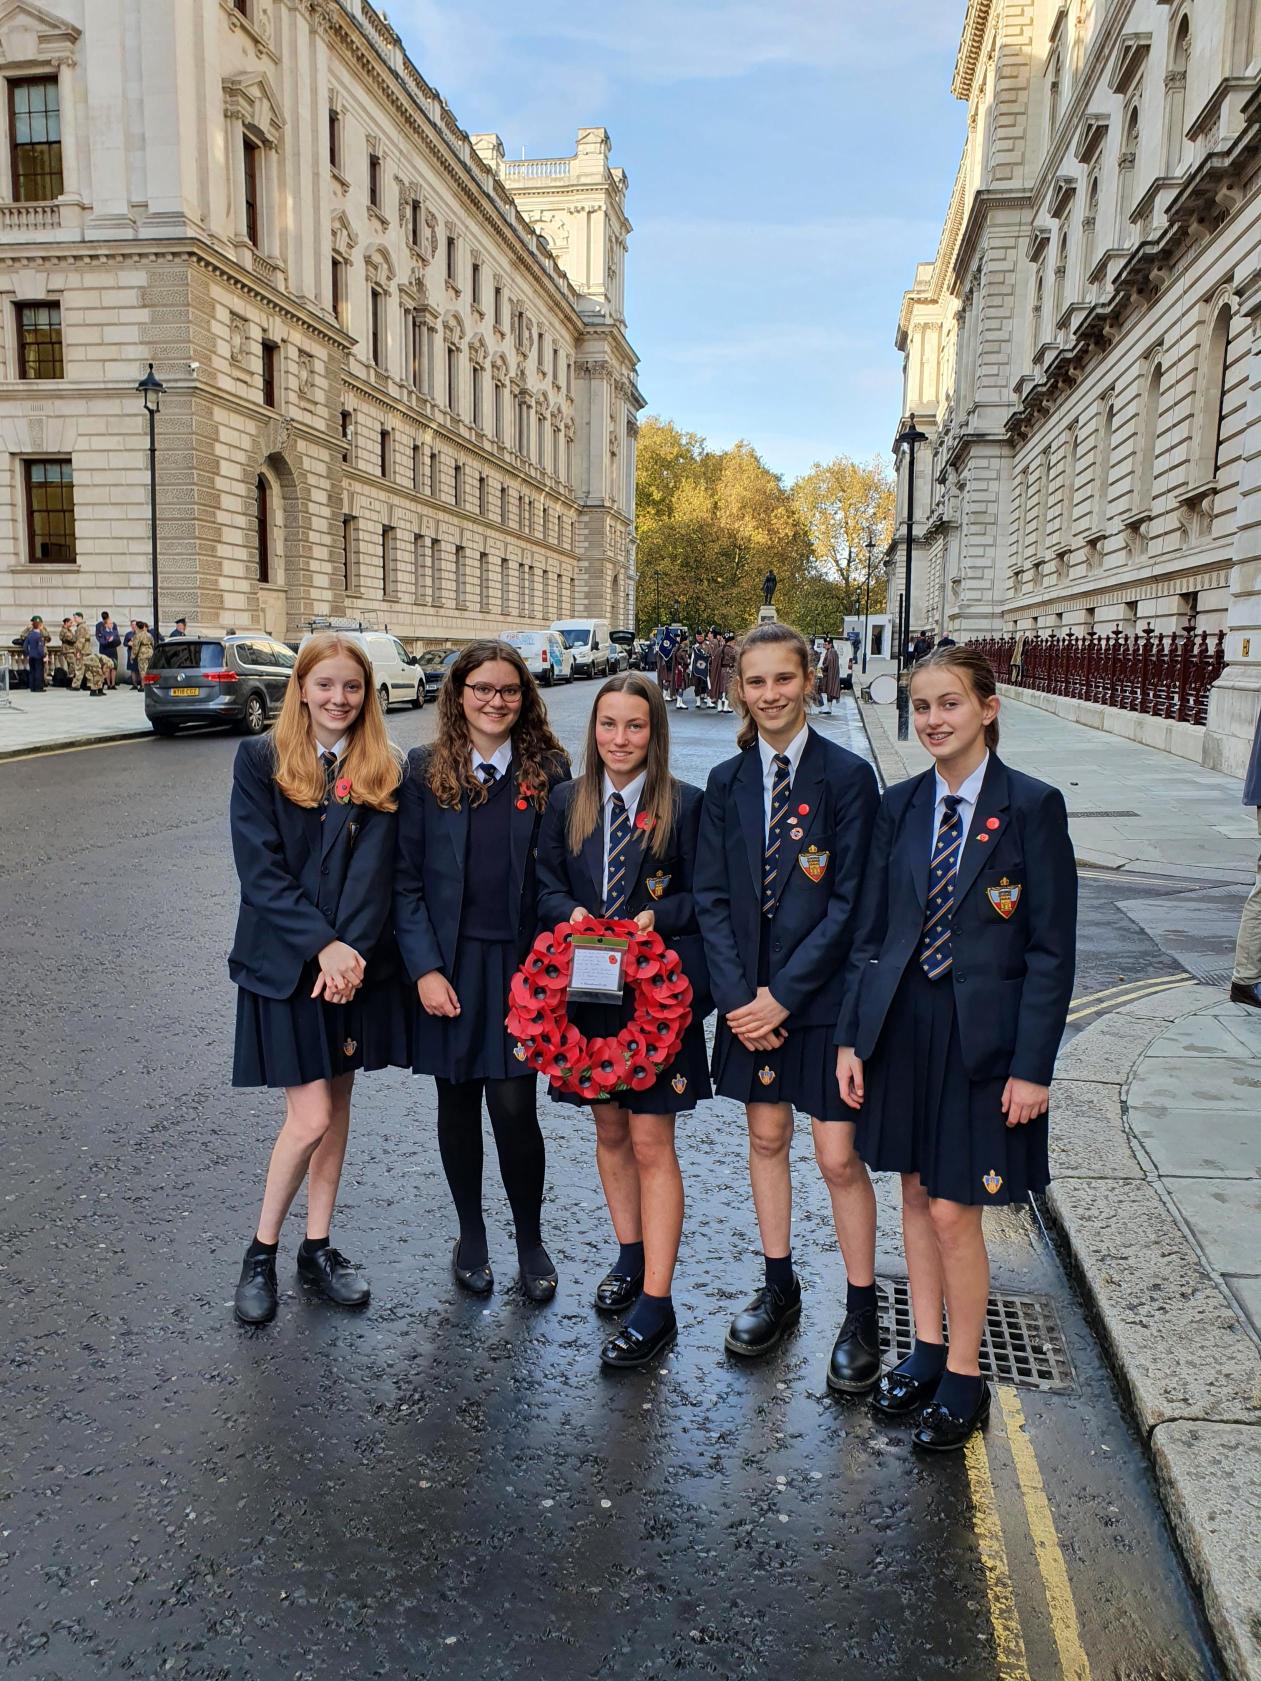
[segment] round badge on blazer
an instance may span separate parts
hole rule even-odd
[[[998,830],[1000,826],[1000,820],[995,817],[991,817],[986,820],[986,828],[992,832]]]
[[[810,812],[810,806],[805,803],[799,803],[797,810],[799,815],[803,817],[808,816]]]
[[[984,832],[979,832],[975,838],[979,843],[987,843],[990,837],[988,833]]]

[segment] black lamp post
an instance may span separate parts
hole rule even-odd
[[[160,617],[156,512],[156,417],[160,409],[160,399],[166,388],[155,375],[150,361],[146,376],[138,382],[137,389],[142,395],[149,426],[150,507],[151,521],[151,577],[153,624],[154,645],[160,640]]]
[[[864,594],[863,637],[861,663],[861,671],[864,676],[867,670],[869,634],[869,611],[871,575],[874,564],[875,535],[874,527],[868,525],[866,533],[867,559]]]
[[[927,441],[927,435],[919,430],[912,419],[895,440],[895,450],[900,451],[904,445],[908,450],[905,585],[904,606],[905,621],[899,624],[898,670],[899,676],[898,701],[898,740],[909,739],[909,703],[908,684],[904,681],[912,608],[912,588],[915,488],[915,453],[917,445]]]

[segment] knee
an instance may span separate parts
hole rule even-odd
[[[946,1249],[957,1248],[967,1243],[979,1226],[979,1210],[940,1198],[930,1198],[929,1210],[935,1234],[941,1247]]]
[[[676,1157],[674,1141],[672,1133],[655,1132],[645,1133],[632,1130],[631,1141],[637,1165],[642,1172],[649,1174],[666,1170],[675,1165]]]
[[[316,1109],[306,1109],[290,1113],[286,1121],[286,1128],[294,1142],[304,1149],[315,1149],[320,1144],[331,1128],[334,1118],[330,1107]]]
[[[792,1122],[781,1123],[760,1123],[755,1126],[751,1125],[749,1131],[750,1148],[753,1155],[764,1160],[782,1159],[788,1155],[792,1136]]]
[[[918,1175],[902,1175],[901,1184],[902,1205],[904,1209],[914,1214],[925,1215],[929,1212],[930,1199]]]
[[[825,1182],[831,1191],[844,1191],[865,1183],[867,1179],[867,1171],[852,1142],[829,1138],[824,1148],[816,1144],[816,1159]]]
[[[597,1147],[604,1150],[619,1151],[626,1149],[630,1141],[629,1121],[623,1112],[616,1117],[597,1113],[595,1117],[595,1124]]]

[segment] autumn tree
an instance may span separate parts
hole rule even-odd
[[[863,463],[840,455],[827,463],[817,463],[792,486],[791,498],[810,539],[813,577],[836,586],[840,618],[864,611],[865,584],[870,567],[870,611],[884,612],[885,582],[883,571],[872,557],[882,555],[892,537],[895,512],[895,487],[891,472],[880,456]]]

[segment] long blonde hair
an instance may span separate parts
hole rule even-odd
[[[540,812],[546,806],[549,790],[549,770],[568,763],[566,752],[552,731],[537,687],[517,648],[496,640],[482,640],[467,645],[454,661],[439,693],[437,731],[426,764],[427,785],[441,807],[457,809],[466,795],[471,805],[484,803],[489,796],[487,787],[472,772],[472,740],[463,706],[463,692],[471,673],[484,664],[499,660],[513,667],[521,687],[521,711],[511,736],[517,781]]]
[[[677,784],[669,769],[669,714],[659,685],[636,673],[628,673],[611,678],[600,688],[589,716],[581,773],[575,780],[575,793],[568,810],[566,838],[571,853],[576,855],[600,822],[603,800],[604,765],[598,750],[596,722],[601,700],[613,692],[645,700],[649,710],[650,737],[645,768],[645,785],[637,810],[649,819],[648,848],[656,858],[666,855],[672,834]]]
[[[356,643],[329,631],[312,635],[299,652],[272,735],[275,758],[274,779],[284,796],[300,807],[317,808],[325,799],[326,783],[308,707],[302,698],[301,687],[318,663],[341,654],[355,661],[363,674],[365,690],[363,707],[349,730],[349,741],[339,763],[339,772],[350,781],[354,802],[389,813],[397,809],[397,792],[402,772],[402,754],[387,734],[368,657]]]
[[[738,748],[743,751],[751,748],[757,743],[758,731],[745,703],[741,678],[744,653],[760,647],[783,645],[792,649],[799,659],[806,681],[808,694],[813,681],[809,647],[802,633],[793,626],[778,622],[768,622],[752,627],[741,639],[737,650],[736,677],[732,687],[732,696],[742,720],[736,739]]]

